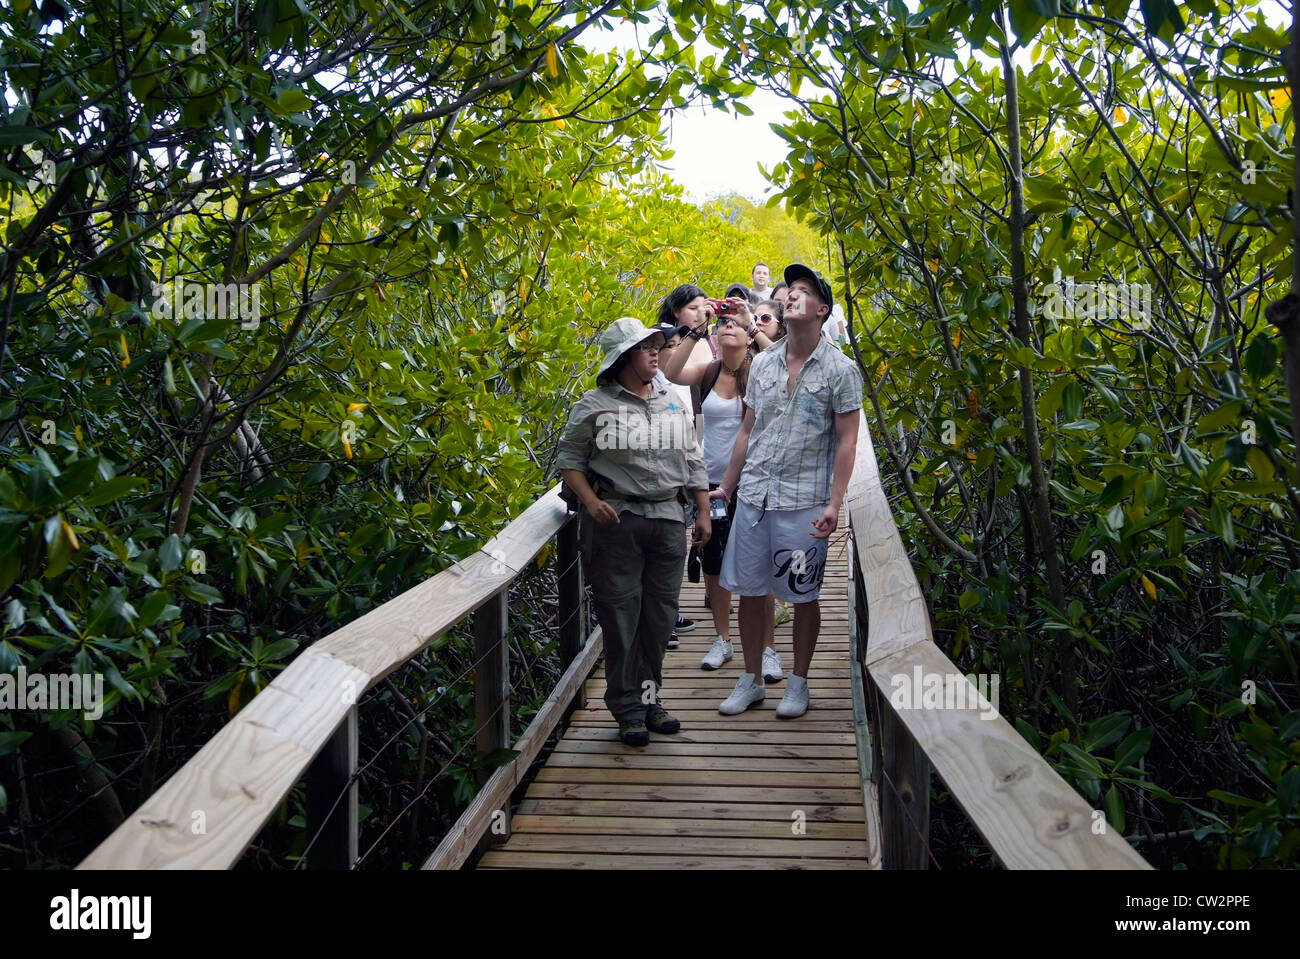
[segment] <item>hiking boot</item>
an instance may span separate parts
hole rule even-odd
[[[679,633],[691,631],[695,629],[695,621],[679,615],[675,625],[675,631]]]
[[[619,737],[625,745],[636,747],[642,747],[647,745],[649,741],[649,734],[644,721],[637,719],[619,720]]]
[[[681,727],[679,720],[667,713],[663,706],[656,703],[647,706],[646,716],[644,725],[649,731],[662,734],[673,734],[679,732]]]
[[[710,649],[701,662],[701,669],[714,670],[719,668],[726,662],[732,659],[734,654],[733,647],[728,641],[717,635]]]

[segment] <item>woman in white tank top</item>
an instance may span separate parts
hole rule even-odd
[[[704,396],[700,408],[703,419],[703,446],[711,490],[721,482],[731,458],[743,416],[743,397],[750,365],[753,335],[758,329],[747,301],[741,297],[728,297],[730,311],[718,317],[712,329],[718,343],[719,355],[717,361],[686,348],[675,349],[660,369],[671,382],[690,387]],[[702,668],[715,669],[734,657],[730,637],[731,593],[719,586],[718,577],[729,530],[729,521],[714,519],[711,543],[706,543],[701,560],[716,634],[712,647],[702,661]],[[701,340],[710,332],[709,321],[713,318],[711,306],[702,308],[690,338]],[[774,597],[768,596],[766,648],[771,648],[774,625]],[[733,504],[728,504],[728,515],[735,509]]]

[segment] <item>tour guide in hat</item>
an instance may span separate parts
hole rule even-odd
[[[698,510],[695,540],[702,545],[711,536],[707,469],[690,419],[691,409],[671,408],[668,391],[653,382],[658,372],[658,350],[666,344],[665,333],[626,316],[612,323],[597,339],[603,354],[596,385],[575,403],[558,447],[557,467],[567,488],[575,494],[592,523],[587,567],[605,646],[606,705],[618,723],[620,739],[629,746],[646,746],[650,733],[677,733],[681,723],[667,713],[659,700],[663,659],[674,624],[686,550],[682,504],[693,498]]]

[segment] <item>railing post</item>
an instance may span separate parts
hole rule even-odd
[[[587,639],[584,581],[579,549],[578,520],[576,516],[565,523],[557,534],[559,647],[562,670],[567,668],[581,653]],[[586,702],[584,683],[566,711],[566,717],[571,710],[585,708]]]
[[[308,855],[307,868],[312,870],[351,869],[358,856],[358,783],[352,779],[357,767],[358,751],[357,709],[354,704],[308,769],[306,775],[306,814],[309,837],[316,837]],[[346,788],[346,793],[340,801],[339,796]]]
[[[476,611],[473,618],[475,675],[475,722],[477,729],[476,746],[480,758],[510,745],[509,657],[508,628],[508,587],[504,588]],[[510,813],[508,804],[499,817],[495,815],[483,842],[485,846],[498,844],[508,838]],[[480,768],[477,777],[481,786],[492,777],[494,769]]]
[[[930,763],[880,689],[876,688],[873,696],[876,724],[873,746],[878,745],[878,761],[873,766],[880,801],[882,832],[882,865],[885,870],[926,869],[929,831]]]

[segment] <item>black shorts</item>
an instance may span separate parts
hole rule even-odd
[[[728,520],[713,520],[712,525],[712,533],[708,541],[704,546],[701,553],[701,567],[704,574],[714,576],[719,575],[731,525],[731,519],[735,511],[735,496],[728,504]],[[710,491],[717,489],[719,484],[710,484]]]

